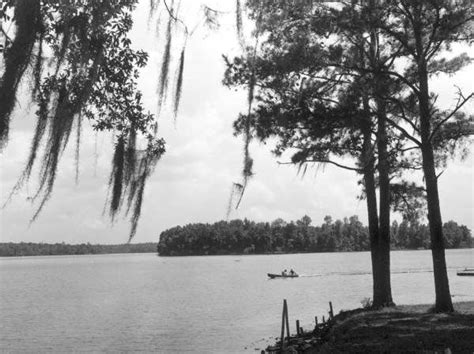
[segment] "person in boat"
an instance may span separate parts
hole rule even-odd
[[[282,276],[287,276],[287,272],[286,268],[283,272],[282,270]]]
[[[293,269],[291,269],[289,274],[292,276],[296,275],[296,274]]]

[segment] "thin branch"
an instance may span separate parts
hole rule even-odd
[[[13,42],[14,41],[10,38],[12,37],[9,37],[7,33],[3,28],[3,26],[0,26],[1,31],[6,38],[9,42]]]
[[[442,171],[438,174],[436,175],[436,179],[440,179],[438,178],[441,177],[441,175],[446,171],[444,170]]]
[[[474,97],[474,92],[472,93],[467,97],[460,103],[461,98],[463,98],[462,94],[463,93],[459,92],[460,97],[459,97],[457,105],[453,111],[445,118],[438,123],[438,124],[433,130],[429,138],[430,141],[433,137],[434,137],[436,133],[444,123],[450,119],[453,115],[457,113],[461,107],[473,97]]]
[[[393,76],[399,79],[412,89],[415,94],[419,95],[419,89],[412,83],[405,78],[405,77],[398,73],[394,71],[389,70],[383,71],[382,69],[381,73],[383,74],[387,74],[388,75]]]
[[[420,147],[418,146],[410,146],[412,147],[408,147],[403,149],[398,150],[401,152],[405,152],[413,150],[420,149]]]
[[[392,54],[385,59],[387,60],[383,60],[382,63],[384,66],[389,68],[392,67],[393,64],[396,59],[399,58],[399,55],[403,48],[403,45],[400,44],[400,45],[396,51]]]
[[[405,112],[405,108],[403,104],[399,99],[392,97],[386,97],[388,96],[384,97],[383,98],[393,102],[397,104],[400,109],[402,115],[400,116],[396,115],[401,118],[409,124],[416,132],[420,133],[420,132],[417,126],[407,117]]]
[[[389,27],[385,26],[379,26],[381,29],[391,36],[398,40],[401,45],[412,55],[415,56],[415,54],[413,50],[409,45],[407,41],[402,37],[400,33],[397,33],[397,32],[390,29]]]
[[[332,164],[338,167],[348,170],[354,171],[359,173],[363,173],[363,169],[354,167],[346,166],[331,160],[325,159],[317,159],[315,160],[305,160],[299,163],[325,163]],[[294,165],[298,163],[291,162],[282,162],[278,161],[277,163],[281,165]]]
[[[399,79],[408,86],[412,89],[415,94],[419,95],[419,89],[402,75],[394,71],[388,70],[380,70],[379,73],[395,77]],[[333,64],[327,64],[328,67],[335,67],[344,69],[349,70],[354,70],[359,71],[363,73],[373,73],[374,71],[373,69],[369,69],[364,67],[352,66],[347,66],[335,63]],[[358,75],[353,75],[356,76]]]
[[[403,128],[390,118],[386,117],[386,119],[393,127],[397,129],[407,138],[419,146],[423,145],[421,143],[421,142],[410,134]]]
[[[427,57],[428,54],[434,41],[435,36],[440,24],[439,19],[440,21],[440,11],[439,7],[436,7],[436,19],[432,26],[432,30],[427,44],[423,54],[424,57]],[[439,47],[441,43],[441,41],[440,41],[433,52],[436,52]],[[435,5],[434,1],[432,5]]]
[[[186,35],[190,34],[189,33],[187,25],[180,19],[174,15],[172,9],[170,9],[166,1],[167,0],[163,0],[163,2],[168,13],[171,19],[172,19],[176,22],[180,23],[184,28],[185,32]]]

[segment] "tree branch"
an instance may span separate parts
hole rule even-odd
[[[421,143],[421,142],[410,134],[403,128],[390,118],[386,117],[387,122],[389,122],[392,126],[400,131],[405,137],[413,142],[419,146],[423,145]]]
[[[461,92],[460,90],[459,92],[459,97],[458,102],[455,108],[447,117],[440,121],[437,125],[433,130],[429,138],[430,141],[433,137],[434,137],[436,133],[441,127],[441,126],[457,113],[462,106],[466,103],[473,97],[474,97],[474,93],[471,93],[468,97],[464,97]],[[462,101],[461,103],[461,98],[464,98]]]
[[[163,0],[163,2],[168,13],[171,19],[175,20],[173,21],[180,23],[184,28],[186,36],[187,35],[189,34],[188,28],[186,24],[180,19],[173,14],[173,10],[169,8],[168,4],[167,4],[166,0]]]
[[[1,31],[8,41],[12,42],[13,40],[12,41],[11,37],[9,37],[7,33],[3,28],[3,26],[0,26],[0,29]]]
[[[436,175],[436,179],[440,179],[438,178],[441,177],[441,175],[446,171],[444,170],[442,171],[438,174]]]
[[[384,98],[397,104],[400,110],[402,115],[398,117],[400,117],[401,118],[409,124],[415,131],[419,133],[419,130],[417,126],[406,116],[405,112],[405,108],[403,104],[400,100],[393,97],[384,97]]]
[[[406,152],[411,150],[415,150],[421,148],[418,146],[410,146],[412,147],[408,147],[403,149],[398,150],[401,152]]]
[[[315,160],[305,160],[299,163],[326,163],[331,164],[344,169],[354,171],[359,173],[363,173],[363,169],[354,167],[346,166],[331,160],[325,159],[319,159]],[[298,163],[290,162],[282,162],[278,161],[277,163],[281,165],[296,164]]]
[[[432,30],[426,47],[423,54],[424,57],[427,57],[431,47],[434,41],[435,36],[440,24],[439,22],[440,18],[440,11],[439,7],[436,7],[436,19],[432,26]],[[433,53],[436,52],[440,45],[441,45],[441,41],[440,40],[438,44],[433,51]],[[432,5],[436,6],[434,1]],[[428,58],[427,61],[429,60]]]

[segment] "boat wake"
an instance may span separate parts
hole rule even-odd
[[[369,275],[373,274],[369,271],[365,272],[334,272],[315,274],[300,274],[299,277],[321,277],[338,275],[343,276],[367,275]],[[431,273],[434,271],[427,269],[410,269],[408,270],[401,270],[397,271],[397,270],[391,272],[391,274],[398,274],[419,273]]]
[[[318,277],[339,276],[348,276],[367,275],[371,275],[372,273],[371,271],[351,272],[347,272],[341,271],[339,272],[318,273],[310,274],[299,274],[299,278],[310,277]],[[433,270],[428,268],[411,268],[409,269],[396,269],[391,271],[391,274],[406,274],[427,273],[433,273]],[[448,271],[454,271],[459,270],[459,267],[448,267]]]

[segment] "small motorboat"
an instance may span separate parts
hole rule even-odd
[[[465,268],[464,270],[460,271],[457,272],[457,275],[460,276],[474,276],[474,268]]]
[[[267,273],[267,274],[270,279],[279,278],[294,278],[299,277],[299,275],[295,273],[293,274],[285,274],[287,275],[279,274]]]

